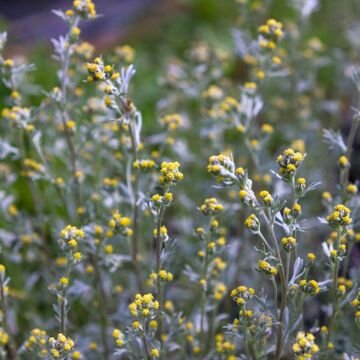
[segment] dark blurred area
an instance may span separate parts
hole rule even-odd
[[[13,50],[22,52],[30,50],[30,48],[48,42],[50,38],[57,37],[64,32],[66,28],[65,24],[52,13],[52,9],[66,9],[70,7],[71,2],[67,0],[55,0],[51,1],[37,0],[14,0],[10,1],[2,0],[0,3],[0,12],[2,20],[2,28],[6,28],[9,34],[10,43]],[[84,22],[82,25],[84,39],[92,39],[90,41],[101,48],[105,48],[117,41],[124,38],[130,26],[134,23],[136,19],[143,17],[159,16],[161,13],[170,11],[174,6],[174,1],[154,0],[102,0],[96,2],[97,13],[101,15],[96,20],[89,22]],[[140,22],[137,26],[142,26]]]

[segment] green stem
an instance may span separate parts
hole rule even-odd
[[[332,283],[333,281],[332,296],[332,301],[333,303],[332,312],[329,325],[327,337],[327,344],[331,339],[331,337],[335,327],[337,314],[338,310],[338,295],[337,291],[338,281],[337,283],[338,278],[339,262],[338,258],[336,256],[334,267],[333,265]],[[340,243],[342,235],[342,229],[340,226],[338,229],[338,235],[337,240],[335,244],[335,250],[338,250]]]
[[[346,157],[350,160],[351,155],[356,133],[359,125],[359,119],[357,114],[353,119],[352,122],[348,138],[347,145]],[[343,194],[346,194],[346,189],[348,182],[350,167],[346,167],[341,173],[340,182],[342,188]]]
[[[68,73],[70,62],[70,51],[68,46],[64,54],[61,73],[61,93],[60,104],[59,108],[60,116],[64,130],[65,138],[70,155],[69,157],[70,165],[71,170],[73,179],[74,187],[74,193],[76,201],[75,208],[81,204],[81,196],[79,182],[76,175],[77,171],[77,164],[76,166],[77,157],[74,144],[72,140],[71,135],[66,125],[67,121],[69,120],[67,111],[68,101],[67,95],[68,77]],[[81,19],[77,16],[75,19],[68,32],[65,39],[68,44],[70,44],[70,40],[72,29],[77,26]]]
[[[274,301],[274,306],[276,310],[276,317],[278,318],[277,308],[278,306],[278,300],[277,285],[274,277],[271,277],[272,287],[273,285]]]
[[[157,220],[157,225],[156,230],[157,228],[156,239],[156,263],[157,285],[157,295],[159,303],[159,324],[158,328],[157,333],[160,343],[162,343],[162,331],[163,315],[162,317],[163,301],[161,279],[159,275],[161,268],[161,258],[162,244],[161,233],[160,233],[164,215],[164,207],[161,206],[158,213]]]
[[[108,360],[110,351],[109,346],[107,332],[109,322],[108,315],[108,311],[110,307],[108,303],[108,299],[103,285],[104,283],[102,278],[101,269],[99,266],[97,254],[91,255],[91,259],[94,265],[95,284],[95,288],[97,288],[98,292],[100,306],[99,311],[100,318],[101,334],[103,346],[104,354],[104,360]]]
[[[67,313],[66,309],[67,301],[67,292],[68,286],[64,287],[63,287],[62,291],[60,299],[59,297],[60,305],[60,333],[66,335],[66,323]],[[70,275],[71,271],[71,268],[69,264],[70,260],[68,256],[68,263],[65,277],[69,280]]]
[[[142,293],[143,288],[141,276],[141,271],[139,261],[139,207],[138,202],[139,180],[139,174],[138,169],[135,169],[134,177],[133,192],[132,215],[133,230],[132,243],[132,259],[135,269],[135,273],[137,284],[138,292]],[[134,130],[130,121],[129,125],[129,133],[131,141],[131,146],[133,161],[134,163],[138,158],[138,154],[137,149],[138,145],[135,138]]]
[[[142,340],[146,356],[147,359],[150,360],[151,360],[151,359],[148,348],[145,336],[145,335],[143,332],[142,339]]]
[[[10,332],[8,324],[7,311],[5,293],[2,274],[1,276],[0,274],[0,292],[1,300],[0,298],[2,315],[3,317],[3,321],[2,321],[5,331],[9,334],[9,338],[11,339],[6,347],[7,354],[8,358],[6,359],[11,360],[16,360],[17,357],[15,348],[13,343],[12,342],[12,337],[10,336]]]
[[[208,246],[210,238],[210,228],[207,234],[206,233],[205,242],[205,257],[203,266],[202,277],[205,281],[205,287],[202,293],[201,305],[200,324],[201,339],[204,339],[204,328],[205,314],[206,300],[207,276],[209,261],[209,255]],[[211,218],[210,223],[211,225],[212,220]]]
[[[271,247],[261,232],[258,233],[258,234],[260,238],[264,244],[265,246],[271,254],[275,256],[273,249]]]

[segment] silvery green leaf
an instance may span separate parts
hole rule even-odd
[[[120,357],[128,353],[129,352],[126,348],[122,348],[120,349],[116,349],[114,353],[115,356],[120,356]]]
[[[305,194],[318,188],[323,183],[319,182],[312,182],[305,190],[303,193],[305,196]]]
[[[105,265],[109,267],[109,271],[111,272],[115,272],[122,264],[123,262],[127,262],[131,261],[131,256],[127,255],[113,254],[109,255],[108,254],[105,258]]]
[[[181,349],[183,347],[179,345],[179,344],[175,342],[171,342],[167,344],[166,344],[169,351],[169,352],[173,352]]]
[[[140,111],[136,111],[135,114],[135,142],[136,144],[140,144],[141,142],[140,133],[141,135],[142,123],[142,115]]]
[[[290,75],[290,74],[289,70],[285,69],[283,69],[281,70],[275,71],[273,70],[268,73],[268,76],[271,77],[275,78],[276,77],[285,77]]]
[[[200,278],[200,275],[193,271],[193,270],[188,263],[185,267],[184,272],[183,270],[184,275],[186,275],[189,279],[190,281],[194,282],[198,282]]]
[[[273,170],[270,170],[270,171],[274,176],[280,180],[282,180],[282,178],[278,173]]]
[[[323,224],[328,224],[328,222],[325,218],[321,217],[318,217],[319,221]]]
[[[327,289],[327,285],[331,284],[332,283],[332,279],[327,279],[329,280],[325,280],[318,283],[320,288],[321,288],[321,290],[325,291]]]
[[[319,218],[309,218],[307,219],[303,219],[299,221],[297,229],[301,231],[305,231],[313,228],[319,225]]]
[[[242,31],[238,29],[232,29],[232,34],[233,40],[235,44],[235,50],[236,52],[241,58],[248,54],[249,54],[249,48],[248,44],[250,43],[251,39]]]
[[[351,290],[341,302],[340,304],[340,308],[341,308],[347,305],[351,302],[353,296],[357,294],[356,286],[355,288],[354,286]]]
[[[303,1],[300,9],[301,13],[301,15],[303,18],[307,18],[308,17],[317,10],[318,10],[319,6],[319,1],[317,0],[305,0],[305,2]]]
[[[290,233],[289,226],[284,222],[283,217],[280,211],[275,214],[275,224],[279,226],[284,229],[285,233],[288,234]]]
[[[69,289],[69,295],[73,295],[77,297],[82,296],[84,297],[91,292],[91,287],[81,281],[77,280],[75,280],[73,284]]]
[[[133,65],[132,64],[126,68],[122,67],[120,70],[120,74],[119,83],[120,87],[119,89],[122,94],[127,94],[128,92],[128,90],[129,84],[133,76],[135,75],[136,71]]]
[[[342,153],[346,153],[347,151],[347,147],[344,142],[341,134],[339,131],[335,132],[334,130],[330,129],[324,129],[323,132],[323,138],[325,142],[326,143],[327,143],[330,149],[339,151]]]
[[[13,73],[18,74],[24,73],[27,72],[34,71],[36,68],[37,67],[33,64],[23,64],[13,68]]]
[[[302,258],[299,257],[295,260],[292,278],[290,279],[289,284],[294,284],[298,278],[300,278],[303,274],[305,270],[304,270],[303,266],[304,262]]]
[[[53,15],[54,14],[60,18],[65,21],[66,19],[66,14],[61,10],[54,10],[56,9],[52,10]]]
[[[331,252],[333,249],[333,245],[332,243],[328,244],[327,242],[323,242],[321,243],[323,251],[328,258],[330,258],[331,254]]]
[[[0,159],[4,159],[9,155],[11,155],[12,159],[17,159],[19,156],[19,150],[11,145],[5,140],[4,139],[0,139]]]
[[[352,79],[358,90],[359,93],[360,91],[360,75],[359,77],[360,71],[358,67],[352,67],[351,70],[351,75]]]
[[[1,32],[0,35],[0,51],[2,51],[6,43],[7,39],[7,32]]]
[[[6,245],[4,246],[9,246],[16,240],[16,236],[11,232],[9,232],[3,229],[0,229],[0,240],[1,244]]]
[[[32,140],[34,145],[36,149],[39,154],[42,154],[41,146],[40,144],[42,133],[40,131],[36,131],[36,133],[32,136]]]

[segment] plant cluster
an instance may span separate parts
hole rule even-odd
[[[40,105],[31,104],[31,95],[40,90],[30,82],[33,66],[5,56],[6,32],[0,35],[0,76],[8,92],[1,114],[0,133],[1,218],[0,223],[0,359],[95,359],[205,359],[209,360],[264,359],[359,359],[360,303],[360,272],[356,265],[356,255],[360,239],[358,186],[350,178],[353,148],[360,120],[360,110],[354,107],[348,136],[324,127],[325,95],[314,76],[326,62],[334,61],[331,53],[325,54],[321,39],[302,37],[301,32],[319,5],[315,0],[289,1],[296,16],[291,20],[265,19],[258,1],[238,0],[239,16],[233,32],[233,49],[223,49],[204,42],[196,42],[182,59],[170,59],[164,72],[157,108],[158,122],[150,118],[152,133],[143,130],[143,113],[136,105],[136,90],[130,86],[135,73],[135,50],[128,45],[118,46],[110,54],[97,55],[94,46],[81,40],[81,23],[98,17],[92,0],[75,0],[69,10],[53,12],[67,24],[67,33],[53,41],[58,84],[44,94]],[[320,161],[320,153],[333,158],[330,164]],[[359,74],[354,69],[354,84],[360,90]],[[244,74],[240,79],[233,71],[239,65]],[[331,153],[318,141],[322,137]]]

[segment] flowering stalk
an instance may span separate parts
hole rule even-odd
[[[327,338],[327,342],[326,343],[328,344],[330,340],[336,324],[336,319],[338,311],[338,302],[339,298],[338,291],[338,278],[339,264],[339,260],[338,256],[334,256],[334,260],[332,276],[332,306],[330,322],[328,328]],[[340,226],[338,229],[338,235],[337,240],[334,247],[336,252],[337,251],[338,251],[342,235],[342,229]]]
[[[109,305],[107,296],[103,285],[103,281],[101,271],[98,260],[98,254],[96,253],[91,256],[91,259],[94,265],[94,273],[95,277],[94,278],[95,286],[98,290],[99,298],[99,305],[100,303],[99,310],[100,318],[101,334],[103,346],[104,353],[103,354],[105,360],[109,360],[109,353],[110,349],[108,339],[107,331],[109,323],[108,314]]]
[[[4,341],[6,346],[7,355],[9,360],[16,360],[17,358],[16,351],[14,347],[13,340],[11,337],[9,340],[9,334],[10,334],[9,330],[7,312],[6,295],[4,280],[5,282],[5,266],[1,264],[0,265],[0,300],[2,316],[2,324],[4,328],[6,333],[5,337],[6,341]]]
[[[133,187],[132,218],[133,227],[132,248],[132,260],[135,267],[135,272],[137,284],[138,291],[142,292],[142,286],[141,272],[139,260],[139,209],[138,199],[139,185],[139,169],[135,167],[134,176]],[[133,157],[133,164],[138,160],[138,145],[134,131],[133,126],[130,121],[128,127],[131,142],[131,146]]]
[[[86,19],[91,19],[96,17],[96,12],[95,7],[91,0],[74,0],[72,8],[64,12],[60,11],[53,12],[64,20],[68,24],[69,29],[65,36],[53,41],[57,58],[61,65],[61,70],[59,73],[59,77],[61,88],[59,97],[54,96],[54,101],[58,109],[69,153],[69,163],[72,175],[74,189],[75,209],[81,204],[81,195],[79,179],[80,173],[77,166],[77,155],[70,131],[72,125],[69,114],[69,105],[68,90],[70,81],[69,74],[70,61],[74,51],[74,48],[78,41],[81,32],[78,26],[81,20]]]
[[[82,260],[82,253],[78,249],[78,243],[85,235],[83,231],[79,229],[74,226],[69,225],[61,230],[60,235],[58,242],[61,249],[65,252],[67,260],[66,265],[65,276],[61,277],[58,284],[50,288],[50,289],[57,297],[59,305],[59,309],[57,311],[58,318],[60,325],[60,333],[64,335],[66,334],[67,311],[68,302],[67,293],[69,284],[69,280],[72,269]]]
[[[71,54],[70,51],[70,39],[74,28],[76,28],[80,20],[80,17],[76,15],[65,38],[65,42],[69,45],[65,47],[64,52],[61,58],[62,62],[61,79],[61,96],[60,101],[58,105],[63,128],[64,130],[65,138],[68,148],[70,156],[69,155],[70,166],[72,174],[75,194],[76,204],[80,206],[81,202],[79,184],[77,176],[77,157],[75,148],[67,124],[68,119],[69,121],[69,115],[67,109],[68,105],[67,90],[69,80],[68,79],[68,75],[70,59]]]
[[[343,258],[345,254],[346,250],[346,246],[340,242],[347,226],[351,224],[352,220],[350,216],[352,210],[341,204],[339,204],[334,207],[334,210],[326,219],[329,225],[337,229],[337,237],[330,246],[330,249],[326,250],[327,249],[325,243],[323,247],[327,254],[331,262],[332,267],[333,271],[332,276],[332,311],[329,326],[329,330],[327,336],[327,344],[329,341],[336,325],[336,319],[338,311],[339,292],[338,285],[338,279],[339,263]]]
[[[153,233],[155,240],[156,262],[156,279],[157,295],[159,303],[159,322],[157,332],[157,334],[161,345],[162,344],[163,320],[163,305],[162,280],[168,276],[167,272],[162,270],[161,254],[164,243],[168,240],[168,236],[166,227],[162,225],[165,209],[173,203],[173,194],[169,192],[170,186],[175,184],[183,179],[183,175],[179,170],[180,164],[177,162],[163,162],[160,167],[160,175],[158,179],[159,184],[162,188],[162,195],[158,194],[153,195],[151,204],[156,220],[156,228]],[[172,274],[170,273],[170,279],[172,279]]]
[[[156,245],[155,243],[156,251],[156,269],[157,277],[156,281],[157,291],[157,295],[159,303],[159,313],[158,338],[162,344],[162,339],[163,315],[162,317],[163,302],[162,289],[161,278],[159,275],[161,268],[161,253],[163,245],[162,237],[161,233],[162,229],[163,218],[165,209],[163,206],[160,206],[157,216],[156,237]]]
[[[209,249],[208,247],[211,234],[209,230],[205,237],[205,254],[203,267],[202,272],[202,277],[200,281],[203,288],[201,303],[200,308],[201,308],[200,319],[200,326],[201,338],[204,339],[204,325],[205,317],[206,297],[207,294],[206,291],[208,285],[207,283],[209,260]],[[210,222],[210,227],[213,220],[215,219],[211,219]]]

